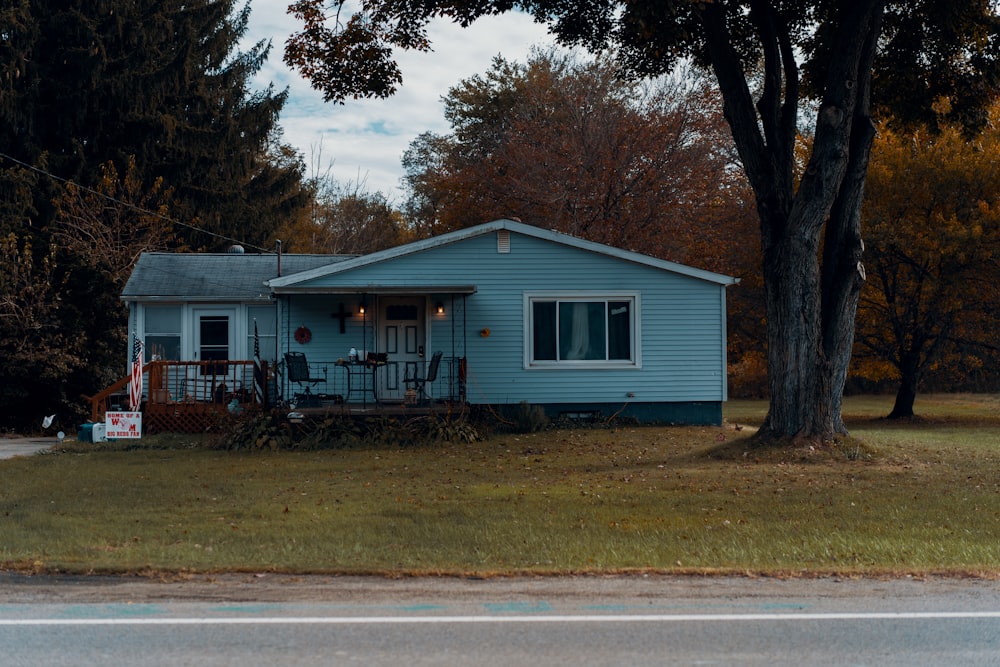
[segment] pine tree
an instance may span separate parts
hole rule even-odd
[[[279,222],[276,213],[304,200],[300,187],[301,165],[272,163],[277,119],[288,93],[250,90],[251,79],[265,62],[270,46],[261,41],[244,53],[236,50],[249,18],[249,5],[235,11],[235,0],[38,0],[9,11],[12,38],[0,61],[0,146],[5,154],[88,187],[99,181],[101,167],[110,160],[123,173],[132,155],[142,181],[152,183],[159,177],[174,191],[179,214],[209,231],[253,244],[264,242]],[[51,183],[35,190],[32,227],[43,228],[51,222],[52,189],[59,185]],[[197,246],[213,244],[211,237],[200,235],[187,240]]]
[[[124,347],[120,339],[126,311],[119,301],[121,266],[112,271],[59,241],[66,211],[55,204],[64,200],[68,182],[100,190],[108,167],[132,179],[135,201],[145,200],[154,188],[171,193],[170,216],[185,224],[174,228],[176,243],[194,248],[221,249],[235,241],[266,246],[283,217],[306,203],[301,159],[281,142],[276,123],[287,93],[251,89],[252,79],[266,60],[270,45],[261,41],[242,53],[237,46],[247,27],[249,4],[238,8],[235,0],[8,0],[0,10],[0,232],[10,255],[17,248],[20,265],[37,269],[15,272],[13,263],[0,268],[0,341],[35,336],[18,358],[18,368],[0,367],[0,426],[13,427],[39,410],[57,411],[80,406],[79,395],[94,393],[110,375],[121,375]],[[12,315],[27,305],[45,314],[45,328],[25,329]],[[74,343],[72,355],[46,355],[53,332]],[[141,211],[106,213],[117,224],[141,226]],[[46,378],[44,393],[23,383],[25,377]],[[22,283],[31,277],[40,281],[37,289],[25,290]],[[98,222],[105,213],[96,209],[91,217]],[[103,207],[122,206],[105,200]]]

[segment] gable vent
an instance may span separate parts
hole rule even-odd
[[[508,230],[498,230],[497,235],[497,252],[500,254],[508,254],[510,251],[510,234]]]

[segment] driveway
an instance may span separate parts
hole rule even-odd
[[[25,456],[35,454],[47,450],[58,443],[58,438],[54,436],[26,437],[4,437],[0,436],[0,459],[6,459],[18,456]]]

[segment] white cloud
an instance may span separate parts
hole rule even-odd
[[[297,21],[285,12],[289,0],[259,0],[253,3],[245,45],[264,39],[273,42],[270,57],[255,79],[255,86],[261,89],[272,83],[277,90],[289,88],[289,97],[280,119],[286,142],[300,151],[309,165],[319,161],[321,173],[332,163],[332,176],[340,182],[362,182],[368,192],[382,191],[390,200],[400,200],[401,156],[412,140],[425,130],[443,134],[450,129],[444,119],[441,98],[452,86],[473,75],[487,72],[494,56],[499,54],[509,60],[524,62],[531,47],[547,45],[553,41],[544,28],[525,14],[509,14],[481,19],[466,29],[441,20],[432,23],[429,30],[433,51],[429,53],[406,52],[398,54],[404,82],[396,94],[387,100],[352,100],[343,105],[322,102],[322,95],[282,62],[284,45],[289,35],[299,27]]]

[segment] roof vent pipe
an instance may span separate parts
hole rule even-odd
[[[282,242],[279,240],[276,241],[277,255],[277,277],[281,277],[282,275],[281,259],[282,247]]]

